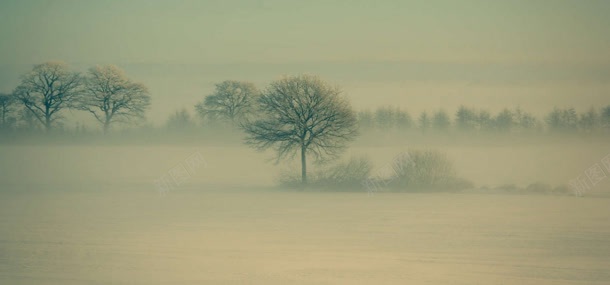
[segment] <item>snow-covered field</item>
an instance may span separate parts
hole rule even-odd
[[[610,200],[602,194],[608,191],[608,180],[601,183],[585,198],[570,196],[460,193],[408,194],[382,193],[371,196],[364,191],[349,193],[295,192],[274,188],[275,175],[287,165],[275,166],[264,161],[270,156],[239,147],[150,146],[146,147],[109,146],[0,146],[0,284],[610,284]],[[569,146],[560,150],[552,147],[524,148],[515,150],[447,149],[463,175],[480,184],[516,180],[529,181],[533,168],[542,181],[564,176],[567,181],[604,157],[603,148]],[[183,166],[198,152],[206,162],[195,166],[180,183],[161,196],[153,181]],[[380,167],[397,149],[355,148],[352,153],[369,153]],[[516,170],[494,181],[494,173],[504,173],[507,169]],[[554,168],[537,169],[546,164]]]

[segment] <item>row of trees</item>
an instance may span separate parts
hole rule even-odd
[[[538,132],[546,129],[552,132],[559,132],[578,131],[590,133],[605,130],[610,130],[610,105],[597,110],[592,108],[585,112],[580,114],[573,108],[555,108],[546,115],[544,119],[540,119],[531,114],[519,108],[513,109],[504,109],[496,114],[486,111],[460,106],[452,117],[446,110],[440,110],[430,113],[424,111],[414,120],[408,112],[398,108],[382,107],[372,111],[358,111],[357,116],[360,127],[388,130],[393,129],[397,130],[418,129],[424,132],[433,131],[446,132],[452,129],[465,132],[479,131],[484,132]]]
[[[72,71],[67,64],[60,62],[48,62],[37,65],[29,72],[21,76],[21,83],[9,94],[0,94],[0,128],[5,129],[17,128],[20,124],[26,127],[31,127],[38,123],[47,131],[61,125],[63,114],[66,110],[78,110],[87,112],[93,116],[106,133],[113,124],[139,121],[144,119],[145,111],[150,107],[150,98],[148,90],[143,84],[131,81],[120,68],[112,65],[92,67],[85,75]]]
[[[487,111],[460,106],[453,115],[444,110],[438,110],[434,112],[423,112],[414,119],[408,112],[397,107],[379,107],[372,111],[368,110],[358,111],[356,115],[358,125],[363,129],[400,130],[420,130],[425,133],[430,131],[439,132],[446,132],[453,129],[464,132],[501,132],[530,133],[539,132],[546,129],[552,132],[569,131],[577,131],[590,133],[605,130],[610,130],[610,105],[598,110],[592,108],[585,112],[580,114],[573,108],[553,108],[542,120],[520,108],[510,109],[506,108],[496,114]],[[235,81],[224,81],[216,85],[216,90],[195,106],[196,113],[203,124],[218,125],[230,125],[237,126],[246,119],[253,118],[257,113],[255,102],[261,93],[252,83]],[[176,129],[195,126],[195,121],[187,110],[183,109],[171,115],[167,122],[169,128]]]
[[[487,111],[461,106],[452,114],[444,110],[438,110],[434,112],[423,112],[414,119],[408,112],[397,107],[379,107],[372,111],[368,110],[358,111],[356,116],[359,127],[363,129],[400,130],[419,130],[423,132],[447,132],[451,130],[466,132],[534,133],[546,130],[553,132],[581,132],[592,133],[610,129],[610,105],[598,110],[593,108],[580,114],[573,108],[554,108],[545,117],[541,119],[519,108],[511,109],[506,108],[496,114]],[[224,81],[216,85],[216,90],[195,106],[196,113],[203,124],[218,125],[230,125],[237,126],[245,120],[253,118],[257,113],[255,102],[261,93],[252,83],[235,81]],[[187,110],[183,109],[171,115],[167,123],[168,128],[176,129],[196,126],[195,121]]]
[[[92,67],[86,74],[71,71],[64,62],[48,62],[34,66],[33,70],[21,76],[21,83],[9,94],[0,94],[0,129],[10,129],[19,128],[30,129],[42,126],[46,130],[62,126],[63,112],[67,110],[78,110],[87,112],[98,122],[105,134],[116,123],[131,123],[141,121],[150,105],[150,97],[147,89],[143,84],[131,81],[120,68],[112,65]],[[541,119],[520,109],[505,109],[496,114],[462,106],[453,114],[440,110],[433,112],[423,112],[414,118],[406,111],[393,107],[382,107],[372,111],[360,111],[356,113],[358,124],[363,129],[371,128],[388,130],[392,129],[399,130],[417,129],[423,132],[446,132],[452,129],[467,132],[539,132],[544,129],[554,132],[581,132],[592,133],[604,130],[610,130],[610,106],[599,109],[592,109],[580,114],[573,108],[554,109]],[[195,112],[201,121],[209,125],[228,125],[236,127],[246,120],[252,119],[261,111],[257,109],[257,101],[264,92],[258,90],[253,83],[229,80],[216,84],[214,92],[195,105]],[[171,115],[167,122],[167,126],[172,129],[189,129],[198,125],[187,109],[182,109]]]
[[[277,154],[277,160],[300,155],[302,182],[307,184],[307,160],[312,157],[315,161],[322,161],[338,157],[345,148],[347,143],[357,136],[357,119],[347,98],[341,95],[340,89],[325,82],[316,76],[301,75],[281,79],[273,82],[263,91],[258,90],[251,82],[226,81],[216,84],[215,92],[205,97],[195,108],[199,116],[208,124],[227,125],[240,129],[245,133],[245,143],[259,150],[273,149]],[[74,109],[88,112],[100,123],[105,134],[113,123],[142,119],[150,103],[148,92],[144,85],[130,81],[121,70],[114,66],[94,67],[85,75],[70,71],[64,63],[45,63],[34,67],[31,72],[22,76],[22,81],[12,94],[4,94],[0,99],[3,127],[14,125],[17,120],[16,114],[23,114],[25,118],[33,118],[48,131],[59,124],[64,110]],[[170,116],[168,128],[192,128],[195,124],[187,110],[180,110]]]

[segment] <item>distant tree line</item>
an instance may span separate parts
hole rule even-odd
[[[573,108],[553,108],[544,118],[539,118],[519,108],[511,109],[506,108],[495,114],[485,110],[478,110],[461,105],[453,114],[441,109],[434,112],[423,111],[414,121],[408,112],[397,107],[380,107],[373,111],[367,110],[357,112],[357,118],[359,125],[362,129],[397,130],[416,130],[425,133],[431,132],[442,133],[451,131],[469,133],[479,132],[514,133],[538,133],[544,131],[555,133],[565,132],[582,133],[598,133],[610,131],[610,105],[598,109],[592,108],[580,114]]]
[[[34,66],[30,72],[22,75],[20,84],[10,93],[0,93],[0,131],[10,131],[19,130],[35,132],[71,130],[65,126],[64,115],[66,111],[84,111],[95,119],[103,133],[107,133],[116,123],[125,125],[144,122],[146,112],[150,106],[150,96],[146,86],[128,78],[120,68],[110,65],[93,67],[83,74],[73,71],[64,62],[47,62]],[[356,123],[361,130],[404,131],[418,131],[424,133],[444,133],[451,132],[474,133],[597,133],[610,132],[610,105],[599,108],[592,108],[580,114],[573,108],[554,108],[544,116],[538,117],[519,108],[504,109],[497,113],[463,106],[452,112],[441,109],[431,112],[426,111],[413,115],[400,107],[387,106],[369,110],[361,110],[355,113]],[[251,82],[227,80],[215,84],[215,90],[193,106],[194,115],[186,108],[178,109],[167,118],[165,126],[168,130],[189,132],[202,127],[229,129],[237,129],[246,122],[255,119],[263,113],[258,102],[268,90],[260,90]],[[74,133],[87,133],[96,132],[77,122]]]

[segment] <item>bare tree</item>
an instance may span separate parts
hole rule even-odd
[[[455,124],[458,129],[464,131],[471,131],[476,129],[478,117],[475,110],[461,105],[456,113]]]
[[[378,108],[375,112],[375,119],[377,127],[381,129],[390,129],[394,127],[395,125],[394,115],[394,111],[393,108],[389,107],[380,107],[382,108]]]
[[[347,142],[355,138],[357,131],[355,114],[346,98],[342,96],[338,88],[331,86],[315,76],[303,75],[292,77],[287,77],[271,83],[264,94],[258,99],[261,117],[252,122],[247,122],[241,125],[247,134],[246,143],[260,150],[271,148],[277,152],[277,159],[288,157],[294,157],[299,149],[301,157],[301,176],[303,185],[307,185],[307,155],[311,156],[318,161],[337,157],[345,148]]]
[[[79,98],[78,108],[92,114],[98,122],[102,125],[104,134],[106,134],[113,123],[118,122],[124,123],[139,119],[144,119],[145,112],[150,105],[150,97],[147,89],[143,84],[132,82],[121,69],[112,65],[94,67],[90,69],[85,80],[83,96]]]
[[[578,123],[578,116],[574,108],[559,109],[555,107],[551,112],[547,115],[546,120],[549,130],[555,132],[569,131],[573,131],[577,129]]]
[[[167,128],[171,130],[187,130],[194,127],[196,125],[193,121],[189,112],[184,108],[174,112],[174,113],[170,115],[166,123]]]
[[[600,123],[603,128],[609,131],[610,131],[610,105],[607,106],[601,109],[600,119]]]
[[[365,111],[361,111],[357,112],[356,117],[360,128],[371,128],[373,127],[375,122],[374,118],[375,118],[373,113],[369,110],[363,110]]]
[[[233,124],[238,124],[254,112],[254,108],[256,100],[260,93],[253,83],[228,80],[220,83],[216,84],[216,88],[214,93],[205,97],[204,101],[196,105],[195,108],[201,117],[211,120],[222,120],[227,121]]]
[[[583,131],[589,133],[593,132],[598,130],[600,125],[600,116],[597,111],[597,110],[592,107],[586,112],[581,114],[580,113],[579,122],[578,120],[579,128]]]
[[[497,131],[504,132],[510,132],[514,125],[514,116],[513,112],[512,112],[506,108],[504,108],[494,119],[495,127]]]
[[[16,98],[12,94],[8,94],[0,93],[0,129],[4,129],[8,128],[13,124],[15,120],[12,116],[15,110]]]
[[[431,125],[438,131],[440,131],[445,132],[449,130],[451,123],[451,121],[449,115],[443,110],[438,110],[433,116],[431,120]]]
[[[480,110],[476,116],[476,127],[477,125],[479,131],[484,132],[486,132],[491,130],[496,126],[494,118],[495,119],[489,111],[485,110]]]
[[[66,64],[62,62],[46,62],[46,63],[35,65],[32,71],[22,76],[22,83],[13,91],[16,97],[34,116],[45,128],[47,131],[51,129],[54,122],[61,118],[60,112],[65,109],[71,107],[78,92],[81,82],[81,78],[79,74],[75,72],[71,72]]]
[[[422,133],[426,133],[427,130],[431,128],[432,122],[431,118],[429,116],[426,111],[425,111],[421,113],[418,119],[419,125],[419,127],[422,131]]]

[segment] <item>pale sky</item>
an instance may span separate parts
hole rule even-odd
[[[45,1],[3,0],[0,4],[0,33],[3,39],[0,48],[1,63],[30,63],[58,58],[71,62],[120,62],[193,63],[337,61],[399,60],[469,62],[543,62],[596,63],[610,61],[610,1],[562,1],[558,0],[536,1],[453,1],[280,1],[264,0],[242,1],[111,1],[53,0]]]
[[[527,98],[538,96],[548,99],[551,88],[557,88],[556,106],[564,103],[584,107],[602,103],[610,94],[610,1],[515,0],[507,1],[284,1],[261,0],[245,1],[157,1],[1,0],[0,8],[0,91],[11,91],[20,75],[34,64],[50,60],[63,60],[82,70],[92,65],[111,63],[122,67],[135,78],[150,86],[153,97],[153,110],[158,110],[155,121],[162,121],[174,108],[190,107],[210,91],[216,81],[227,79],[249,80],[264,85],[280,75],[305,72],[317,73],[342,86],[357,106],[393,104],[417,110],[454,107],[438,105],[443,102],[474,104],[482,101],[482,107],[499,108],[485,103],[514,102],[527,108]],[[577,99],[584,91],[589,97]],[[462,100],[461,95],[476,96]]]

